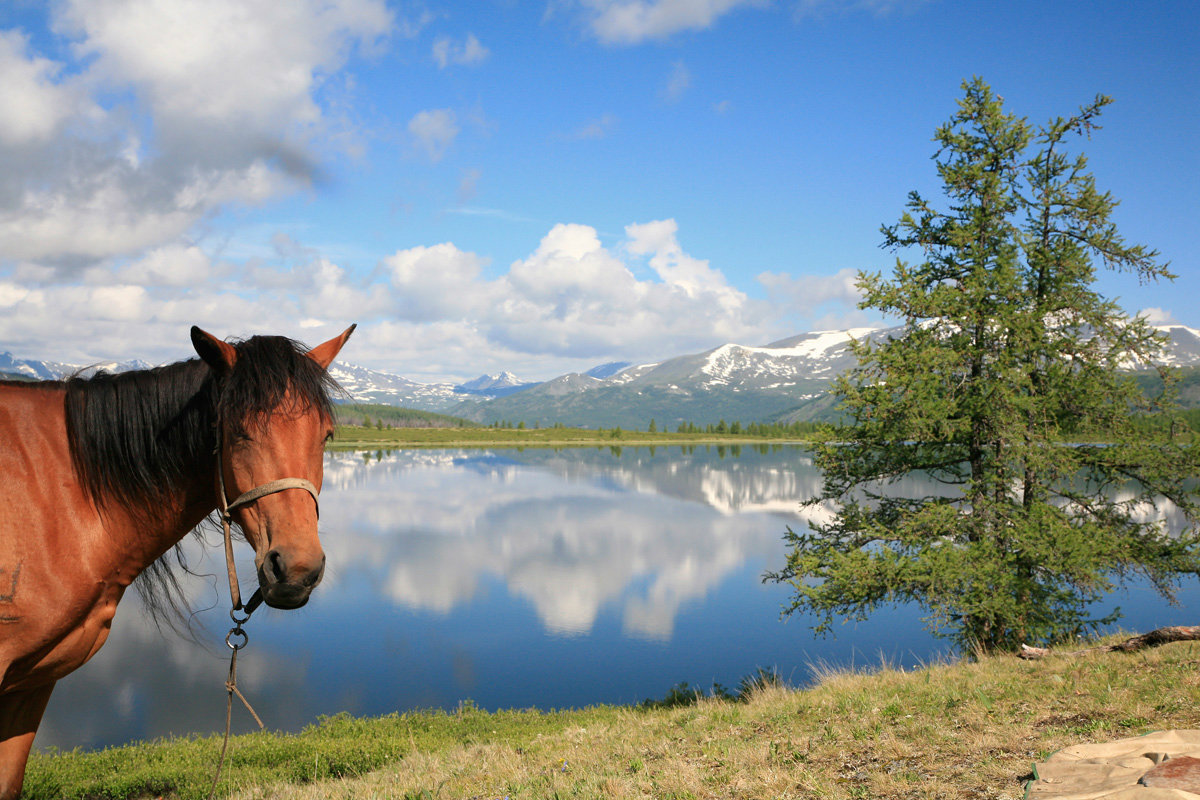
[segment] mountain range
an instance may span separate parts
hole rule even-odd
[[[758,347],[729,343],[701,353],[678,356],[650,364],[605,363],[583,373],[569,373],[544,382],[524,382],[508,371],[496,376],[485,375],[464,383],[425,383],[351,364],[335,363],[329,370],[352,401],[388,404],[457,415],[482,423],[506,421],[545,426],[561,423],[574,426],[644,428],[654,419],[659,427],[674,429],[681,421],[702,424],[729,421],[799,420],[820,418],[832,404],[826,391],[833,378],[855,364],[847,346],[850,338],[880,338],[898,334],[901,328],[859,328],[804,333]],[[1163,362],[1175,366],[1200,367],[1200,330],[1180,325],[1158,326],[1170,341]],[[0,372],[32,379],[57,379],[81,370],[78,366],[52,362],[16,359],[11,353],[0,353]],[[100,369],[117,372],[150,366],[140,360],[91,365],[83,369],[84,374]]]

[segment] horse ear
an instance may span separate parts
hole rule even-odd
[[[220,372],[229,372],[237,361],[237,351],[233,346],[202,330],[194,325],[191,329],[191,340],[196,351],[205,362],[214,370]]]
[[[327,369],[357,326],[353,324],[339,335],[311,349],[307,355],[323,368]]]

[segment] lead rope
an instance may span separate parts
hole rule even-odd
[[[247,699],[237,687],[237,657],[239,650],[248,643],[248,635],[242,627],[262,600],[261,591],[256,590],[242,617],[238,617],[238,611],[243,609],[233,552],[231,536],[231,513],[224,486],[223,471],[218,442],[217,467],[221,518],[231,600],[230,616],[235,624],[225,638],[226,645],[232,650],[226,687],[227,701],[225,731],[216,771],[207,799],[213,799],[223,769],[230,737],[233,698],[235,694],[245,706],[261,730],[266,727]],[[236,502],[242,502],[244,496]]]

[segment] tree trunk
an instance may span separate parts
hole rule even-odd
[[[1083,655],[1095,652],[1111,652],[1116,651],[1129,652],[1173,642],[1200,640],[1200,626],[1167,626],[1109,645],[1102,645],[1077,651],[1055,653],[1056,655],[1073,656]],[[1040,659],[1052,653],[1049,649],[1028,646],[1023,644],[1017,657],[1029,660]]]

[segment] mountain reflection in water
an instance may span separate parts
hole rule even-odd
[[[800,500],[818,492],[820,476],[801,447],[500,449],[328,453],[322,497],[321,536],[329,559],[325,580],[307,607],[286,613],[263,608],[247,626],[251,644],[239,655],[239,684],[271,729],[294,730],[337,711],[374,715],[417,708],[453,708],[466,698],[485,708],[581,706],[599,702],[628,703],[663,694],[679,680],[704,689],[715,681],[731,687],[758,667],[776,668],[789,682],[805,683],[814,664],[878,664],[881,652],[891,663],[913,665],[938,657],[945,648],[926,631],[915,608],[883,609],[868,622],[838,627],[835,639],[814,639],[804,618],[779,619],[788,587],[761,584],[761,574],[784,564],[783,529],[804,525]],[[131,591],[122,605],[109,642],[89,665],[59,683],[36,746],[95,747],[169,734],[210,733],[223,725],[227,614],[219,550],[212,536],[208,549],[189,544],[189,562],[202,577],[188,581],[196,642],[156,630]],[[1120,597],[1130,629],[1188,622],[1186,609],[1172,609],[1146,589]],[[252,576],[252,554],[241,544],[241,575]],[[239,730],[251,725],[239,709],[234,712]],[[817,507],[803,512],[819,518],[828,512]],[[1190,585],[1183,603],[1198,594]]]

